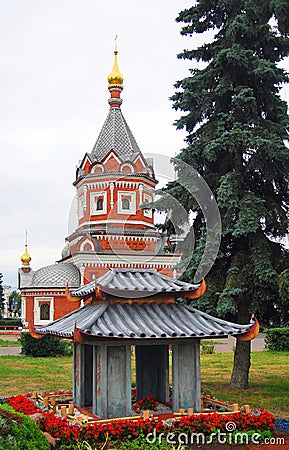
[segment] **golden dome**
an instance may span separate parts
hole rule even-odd
[[[21,257],[21,261],[23,266],[29,266],[29,264],[31,260],[31,258],[29,254],[28,253],[27,248],[27,244],[25,244],[25,249],[23,255]]]
[[[111,87],[116,87],[123,88],[123,77],[119,69],[117,59],[118,51],[116,48],[114,52],[115,57],[114,60],[114,64],[111,72],[107,77],[109,85],[108,84],[109,89]]]

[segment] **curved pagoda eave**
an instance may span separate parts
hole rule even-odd
[[[135,302],[131,304],[112,303],[107,299],[103,304],[89,304],[41,328],[35,328],[35,332],[40,335],[52,335],[64,338],[73,338],[77,335],[76,341],[105,341],[127,340],[132,342],[143,341],[170,341],[184,339],[217,338],[226,337],[230,335],[241,335],[249,331],[252,325],[239,325],[216,318],[181,303],[160,304],[154,303],[149,304],[145,303],[139,304]]]
[[[205,290],[205,282],[194,284],[184,282],[167,276],[153,269],[109,269],[104,275],[93,281],[76,289],[70,291],[70,297],[78,297],[83,299],[92,294],[97,290],[117,297],[126,298],[138,298],[161,294],[180,296],[198,297],[204,294]]]

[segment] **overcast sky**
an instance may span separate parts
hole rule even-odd
[[[174,21],[179,11],[191,5],[191,0],[164,0],[139,2],[131,0],[115,1],[77,0],[2,0],[0,23],[1,54],[0,63],[0,116],[1,168],[0,178],[1,200],[0,204],[1,224],[0,244],[1,260],[0,272],[4,274],[4,284],[17,285],[17,270],[23,250],[26,228],[28,232],[29,251],[32,257],[31,266],[35,269],[55,262],[60,256],[68,230],[68,216],[74,192],[75,167],[86,151],[91,151],[108,112],[107,76],[113,65],[114,36],[118,33],[119,66],[124,78],[123,104],[122,110],[143,153],[161,153],[173,156],[183,145],[184,133],[177,131],[172,124],[177,115],[172,109],[169,98],[174,92],[173,83],[187,74],[188,63],[177,60],[176,54],[186,47],[189,40],[179,35],[180,26]]]
[[[179,114],[173,111],[169,98],[174,92],[173,84],[188,74],[189,62],[176,59],[176,54],[198,41],[179,36],[181,25],[176,23],[175,19],[179,12],[192,4],[192,0],[148,0],[141,2],[134,0],[111,1],[107,2],[94,0],[0,0],[1,7],[0,26],[1,51],[0,66],[0,128],[1,162],[0,182],[1,196],[0,209],[1,219],[0,248],[1,260],[0,271],[4,276],[4,284],[17,285],[17,271],[23,251],[26,228],[28,232],[29,251],[32,257],[31,266],[35,269],[55,262],[60,256],[68,230],[68,218],[74,191],[75,167],[86,152],[92,149],[108,112],[107,76],[113,64],[114,36],[118,33],[119,66],[124,78],[124,86],[122,111],[143,153],[160,153],[172,156],[183,147],[184,133],[176,130],[172,124]]]

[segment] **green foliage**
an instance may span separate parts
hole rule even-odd
[[[130,440],[123,442],[122,441],[119,445],[119,450],[142,450],[140,449],[147,450],[145,449],[152,450],[174,450],[174,448],[172,445],[168,444],[166,440],[162,440],[159,444],[158,440],[154,443],[148,443],[146,439],[146,437],[144,433],[140,433],[137,437],[130,441]],[[184,450],[182,449],[178,448],[180,449],[178,450]],[[176,446],[175,450],[177,450]]]
[[[181,35],[189,36],[210,31],[211,38],[197,48],[185,49],[178,57],[192,62],[189,76],[175,83],[176,92],[172,97],[174,109],[182,113],[175,126],[187,131],[186,146],[177,157],[198,171],[208,184],[217,200],[222,222],[222,238],[218,257],[206,278],[208,288],[204,298],[193,302],[197,307],[230,320],[247,323],[254,311],[263,326],[285,324],[289,304],[288,285],[284,276],[280,285],[279,274],[289,267],[289,253],[280,242],[288,232],[289,194],[288,186],[289,162],[288,138],[289,120],[286,102],[279,96],[281,87],[288,82],[288,74],[278,63],[289,54],[289,20],[283,16],[285,9],[284,0],[247,0],[233,1],[197,0],[191,7],[180,12],[176,22],[182,23]],[[206,242],[206,219],[192,195],[184,188],[185,182],[181,168],[176,161],[174,165],[179,179],[168,184],[161,199],[154,204],[160,211],[169,211],[173,195],[184,207],[185,211],[194,215],[194,234],[196,241],[193,255],[184,254],[184,262],[189,264],[181,279],[192,282],[203,254]],[[184,241],[183,249],[188,249],[192,233]],[[167,232],[175,233],[170,224],[166,223],[163,228]],[[174,217],[175,230],[183,218]],[[202,61],[201,69],[193,66],[193,61]]]
[[[277,351],[288,351],[289,349],[289,328],[272,328],[270,329],[265,329],[264,331],[266,334],[265,341],[265,345],[268,350]]]
[[[236,237],[241,236],[246,236],[250,233],[256,233],[260,228],[260,219],[264,216],[266,211],[263,207],[264,201],[253,194],[249,192],[244,195],[239,204],[238,218],[236,219],[234,229],[231,234]]]
[[[215,353],[215,346],[214,341],[210,340],[202,340],[200,341],[202,354],[211,354]]]
[[[3,404],[5,405],[0,406],[0,448],[4,450],[9,450],[13,449],[18,450],[49,450],[50,446],[42,432],[40,430],[38,426],[32,419],[25,415],[15,412],[10,406]]]
[[[3,275],[4,274],[0,273],[0,319],[2,318],[4,310],[4,303],[5,299],[4,297],[3,280]]]
[[[7,318],[3,319],[4,318],[0,319],[0,325],[9,326],[17,326],[21,327],[22,326],[21,319],[17,318]]]
[[[63,356],[67,356],[71,354],[71,345],[67,342],[58,338],[51,336],[47,335],[40,339],[35,339],[28,333],[22,333],[20,338],[22,349],[22,354],[27,356],[40,357]]]
[[[21,311],[21,295],[20,293],[16,291],[12,291],[8,298],[8,310],[11,314],[12,313],[19,315]]]
[[[282,304],[286,306],[288,304],[289,294],[289,269],[286,269],[281,273],[279,281],[279,293],[281,300]]]
[[[174,109],[182,113],[176,123],[176,128],[187,130],[186,147],[182,149],[177,158],[189,165],[203,177],[217,200],[222,223],[222,237],[218,255],[206,279],[209,288],[203,298],[193,304],[200,309],[243,324],[249,322],[251,313],[255,313],[262,326],[279,326],[286,323],[289,303],[288,296],[280,297],[279,274],[289,267],[289,252],[281,243],[288,232],[289,196],[288,184],[289,164],[288,134],[289,120],[286,102],[281,99],[280,90],[289,80],[288,74],[279,64],[289,53],[289,35],[288,2],[284,0],[194,0],[193,6],[180,12],[176,22],[182,23],[181,35],[194,37],[195,33],[205,33],[203,45],[189,49],[185,49],[177,57],[193,62],[189,76],[175,83],[176,91],[172,98]],[[194,233],[196,244],[191,260],[187,252],[183,255],[187,265],[182,277],[184,281],[193,281],[196,272],[199,277],[202,268],[197,265],[207,257],[208,243],[212,249],[215,244],[206,235],[211,211],[209,200],[200,208],[186,189],[187,184],[180,164],[173,162],[179,179],[168,185],[164,191],[167,197],[174,196],[183,206],[185,211],[194,217]],[[250,346],[245,342],[237,341],[232,378],[232,387],[246,388],[250,363]],[[154,205],[158,210],[170,212],[169,204],[165,198]],[[196,179],[190,179],[191,187],[198,186]],[[178,227],[178,214],[174,218],[174,229]],[[184,243],[184,248],[190,248],[187,238]],[[194,62],[202,62],[198,67]],[[164,230],[169,230],[165,223]]]
[[[19,347],[19,340],[16,340],[16,341],[1,339],[0,337],[0,347]]]
[[[245,432],[241,433],[237,431],[233,432],[230,438],[228,436],[228,440],[232,441],[237,444],[236,445],[240,444],[244,444],[252,442],[253,436],[254,436],[255,443],[257,441],[261,444],[265,439],[269,441],[272,437],[272,434],[270,430],[250,430]],[[245,438],[247,434],[248,438]]]

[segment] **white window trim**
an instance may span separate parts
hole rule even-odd
[[[145,217],[152,218],[152,209],[144,209],[143,212]],[[153,200],[151,196],[145,193],[144,196],[144,203],[148,202],[149,203],[153,201],[151,200]]]
[[[121,167],[121,172],[126,173],[128,172],[124,171],[124,167],[125,169],[126,167],[130,169],[132,171],[129,173],[134,173],[135,170],[133,165],[129,163],[123,163]]]
[[[26,321],[26,297],[21,297],[21,319],[24,321]]]
[[[54,319],[54,297],[34,297],[34,325],[46,325],[53,321]],[[49,303],[50,307],[49,309],[50,313],[50,317],[49,320],[41,320],[40,317],[40,302],[44,302]]]
[[[84,209],[83,205],[84,201],[84,196],[83,194],[78,197],[78,211],[77,209],[78,215],[78,219],[80,219],[84,217]]]
[[[98,164],[94,165],[91,171],[91,173],[102,173],[104,172],[104,168],[102,164]],[[101,172],[96,172],[96,169],[100,168],[101,168]]]
[[[118,214],[125,214],[127,215],[136,214],[136,192],[122,191],[118,191],[118,202],[117,204]],[[130,208],[128,209],[123,209],[122,206],[122,197],[130,197]]]
[[[90,215],[99,215],[106,214],[107,212],[107,192],[105,191],[101,191],[103,192],[94,192],[90,193]],[[103,208],[102,210],[98,210],[95,208],[94,207],[96,206],[97,200],[99,197],[103,197]]]

